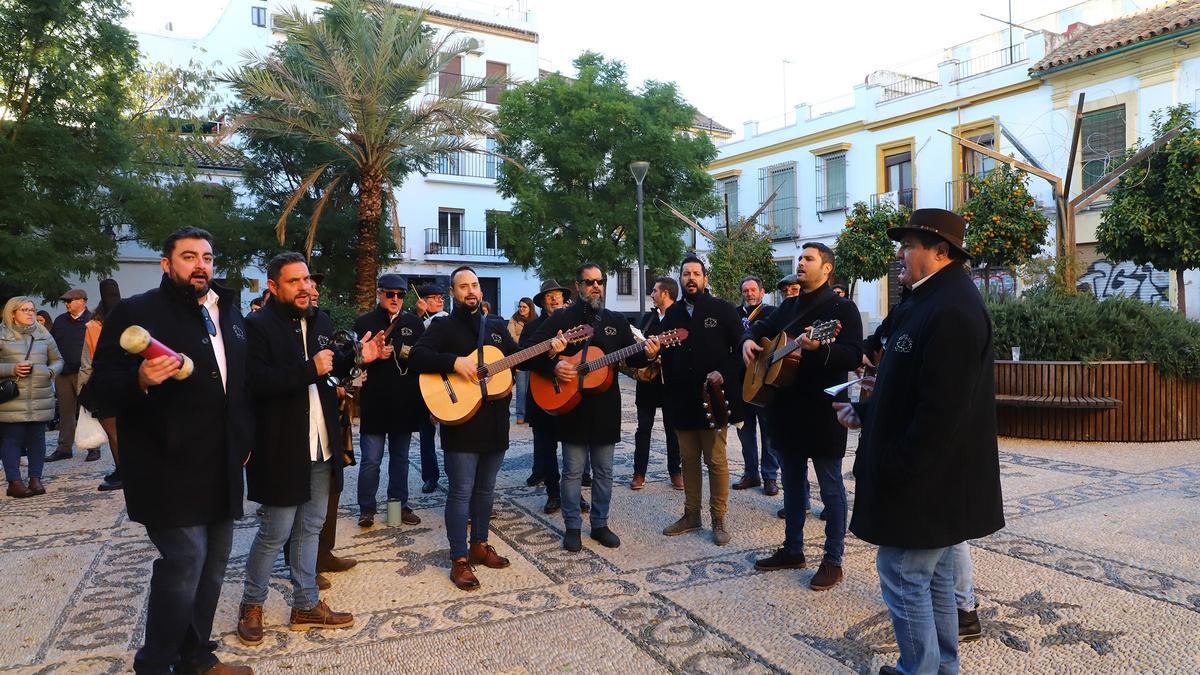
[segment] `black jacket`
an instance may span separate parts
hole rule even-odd
[[[72,319],[69,312],[64,312],[54,319],[50,328],[50,334],[54,339],[63,360],[63,368],[61,374],[66,375],[80,372],[82,352],[85,340],[86,325],[92,316],[91,312],[85,309],[78,319]]]
[[[577,302],[556,312],[538,326],[530,340],[530,345],[549,339],[558,333],[584,324],[593,326],[594,334],[589,341],[567,345],[564,355],[576,355],[585,345],[598,347],[606,355],[635,343],[628,320],[610,310],[604,309],[597,314],[585,300]],[[607,391],[599,393],[585,393],[582,401],[571,412],[556,417],[556,436],[561,442],[576,444],[614,444],[620,441],[621,407],[619,382],[614,381]],[[558,359],[539,356],[528,362],[530,369],[548,376],[552,374]],[[628,365],[639,367],[648,364],[643,350],[625,360]]]
[[[234,291],[213,286],[219,297],[219,327],[226,356],[227,380],[224,387],[199,304],[190,291],[180,291],[164,276],[159,288],[122,300],[105,319],[94,358],[91,387],[114,411],[121,444],[121,470],[129,518],[150,527],[176,527],[209,524],[242,516],[243,462],[252,449],[253,423],[245,376],[247,346],[246,333]],[[122,332],[131,325],[140,325],[165,345],[192,358],[196,368],[191,376],[181,381],[171,379],[142,393],[137,374],[142,358],[125,353],[118,342]]]
[[[541,409],[533,398],[531,388],[527,386],[525,394],[525,420],[532,427],[544,427],[551,428],[555,423],[555,417]],[[540,314],[526,324],[521,334],[519,349],[525,349],[534,345],[533,337],[537,329],[547,318],[548,314],[544,309]],[[528,369],[528,363],[520,364],[519,368]]]
[[[658,377],[650,381],[637,380],[635,387],[635,406],[640,407],[648,407],[659,408],[663,406],[663,392],[664,386],[661,373]],[[650,309],[642,318],[638,325],[644,336],[648,337],[663,332],[662,321],[659,317],[657,309]]]
[[[858,537],[873,544],[912,548],[939,548],[991,534],[1004,526],[996,431],[992,324],[978,290],[962,267],[953,264],[930,277],[914,291],[906,309],[892,328],[871,398],[856,407],[864,424],[854,466],[856,500],[849,529]]]
[[[480,315],[469,311],[466,305],[456,304],[454,311],[448,316],[434,319],[411,351],[409,362],[416,373],[452,373],[456,357],[469,355],[478,348]],[[471,419],[460,425],[440,425],[442,450],[449,452],[492,453],[507,451],[509,443],[509,405],[511,395],[500,399],[483,402],[480,409]],[[496,347],[506,355],[517,351],[517,346],[512,340],[504,320],[495,316],[487,316],[484,344]]]
[[[262,309],[246,318],[248,339],[247,378],[252,396],[256,422],[255,450],[246,466],[248,497],[251,501],[274,506],[296,506],[310,499],[309,385],[316,384],[323,414],[331,456],[332,486],[340,492],[342,483],[341,431],[336,390],[327,383],[327,375],[318,375],[312,357],[330,346],[333,330],[330,316],[319,311],[307,319],[307,359],[302,338],[301,319],[291,313],[289,306],[269,299]],[[353,363],[335,355],[333,374],[344,374]]]
[[[754,322],[762,321],[768,318],[772,312],[777,308],[767,303],[763,303],[756,307],[761,307],[754,316]],[[749,315],[755,308],[748,310],[744,304],[737,306],[738,314],[742,321],[744,331],[749,329],[750,324]]]
[[[841,332],[834,342],[825,344],[813,351],[802,351],[796,380],[791,386],[778,390],[768,407],[771,446],[778,451],[791,453],[801,457],[838,458],[845,456],[847,430],[837,421],[831,398],[822,389],[846,382],[848,372],[860,366],[863,353],[861,316],[853,301],[839,298],[827,285],[816,291],[787,299],[765,319],[752,324],[743,339],[756,340],[765,337],[774,338],[802,312],[809,312],[787,331],[794,338],[815,321],[841,320]]]
[[[362,387],[360,397],[361,434],[384,434],[392,432],[417,432],[422,419],[428,416],[428,411],[420,394],[418,374],[409,370],[410,362],[400,356],[401,346],[413,346],[425,332],[424,322],[411,312],[403,311],[393,320],[399,323],[386,340],[395,350],[390,358],[374,361],[366,367],[367,378]],[[385,309],[378,307],[358,317],[352,325],[360,339],[369,332],[374,336],[387,329],[391,322]]]
[[[709,429],[702,405],[702,387],[707,374],[715,370],[720,372],[724,381],[723,388],[729,408],[731,422],[742,420],[741,382],[739,365],[742,323],[734,306],[707,293],[700,293],[697,298],[693,314],[689,317],[686,301],[678,301],[667,310],[662,327],[664,331],[677,328],[686,328],[689,332],[687,339],[679,346],[662,351],[665,405],[671,407],[673,427],[678,430]]]

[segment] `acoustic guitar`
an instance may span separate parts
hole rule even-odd
[[[495,400],[508,396],[513,386],[512,367],[549,351],[555,337],[506,356],[497,348],[489,344],[482,347],[483,365],[477,369],[478,383],[472,382],[455,372],[447,373],[424,373],[419,376],[419,385],[422,396],[432,416],[443,424],[454,426],[465,423],[472,418],[486,400]],[[563,332],[562,336],[570,343],[584,341],[594,333],[591,325],[582,325]],[[466,357],[477,362],[479,358],[479,350],[474,350]]]
[[[764,349],[756,355],[754,360],[747,369],[744,377],[742,395],[745,402],[764,408],[773,398],[778,389],[789,386],[795,381],[798,365],[801,357],[799,339],[790,337],[786,332],[781,332],[775,339],[761,338],[758,344]],[[816,321],[806,332],[810,339],[824,342],[835,340],[841,329],[840,320]]]
[[[634,344],[606,355],[599,347],[591,346],[574,355],[559,358],[574,365],[579,377],[573,383],[561,383],[555,375],[546,376],[535,372],[531,373],[529,386],[536,404],[551,415],[566,415],[579,404],[585,392],[604,392],[611,386],[614,380],[614,369],[610,366],[645,349],[645,342]],[[657,334],[661,349],[673,347],[687,339],[688,329],[679,328]]]

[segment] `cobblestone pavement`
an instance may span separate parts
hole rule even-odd
[[[728,521],[734,538],[727,547],[714,546],[708,529],[668,540],[659,532],[682,512],[682,495],[668,485],[661,429],[654,436],[650,479],[642,492],[629,490],[635,429],[631,389],[625,381],[624,442],[617,446],[611,524],[624,540],[619,550],[603,549],[586,537],[582,553],[561,550],[562,517],[542,514],[543,490],[524,486],[532,464],[530,429],[517,425],[500,475],[491,543],[514,563],[507,570],[478,569],[482,590],[467,594],[454,589],[447,577],[449,562],[442,515],[446,488],[422,496],[415,438],[410,475],[411,505],[424,521],[417,526],[357,528],[354,500],[357,470],[349,469],[339,512],[338,554],[359,559],[357,568],[331,576],[334,588],[321,594],[336,609],[354,611],[357,621],[351,630],[291,632],[286,628],[288,577],[280,559],[265,612],[266,640],[258,648],[245,648],[235,639],[236,615],[246,557],[256,526],[253,503],[236,526],[234,548],[214,628],[223,660],[250,663],[258,673],[605,672],[872,672],[895,661],[896,650],[874,569],[874,548],[848,535],[844,584],[817,594],[806,587],[814,569],[758,573],[751,562],[782,543],[783,522],[774,516],[783,499],[753,491],[732,492]],[[1052,443],[1000,440],[1007,528],[972,545],[984,638],[961,648],[964,672],[1200,672],[1200,552],[1193,541],[1200,529],[1200,443],[1127,445]],[[145,603],[155,551],[141,526],[126,519],[121,493],[98,493],[95,486],[111,464],[106,451],[104,462],[84,463],[81,458],[47,465],[47,496],[24,500],[0,499],[0,565],[9,598],[0,612],[0,669],[22,672],[126,672],[145,631]],[[808,559],[820,561],[824,524],[811,518],[805,527]],[[730,474],[740,476],[741,462],[736,435],[730,432]],[[852,449],[844,467],[852,496]]]

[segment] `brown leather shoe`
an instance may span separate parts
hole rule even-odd
[[[417,525],[421,523],[421,519],[415,514],[411,508],[407,507],[402,507],[401,523],[408,525]]]
[[[671,483],[674,490],[681,491],[685,490],[683,478],[681,474],[677,474],[672,476],[671,477]]]
[[[317,586],[319,590],[326,590],[330,589],[332,585],[328,578],[323,575],[318,573],[315,577],[315,581]]]
[[[629,487],[633,490],[640,490],[644,488],[645,484],[645,476],[641,474],[634,474]]]
[[[330,609],[323,600],[310,610],[300,610],[292,607],[290,618],[290,630],[295,631],[303,631],[311,628],[324,629],[343,629],[352,627],[354,623],[354,618],[352,614],[347,612],[336,612]]]
[[[360,513],[360,517],[358,523],[359,527],[364,528],[369,528],[373,527],[376,513],[373,511],[364,511]]]
[[[241,603],[239,607],[239,618],[237,628],[237,635],[242,644],[249,646],[255,646],[261,644],[263,637],[263,627],[262,623],[263,611],[263,606],[257,604]]]
[[[510,566],[510,561],[498,554],[493,546],[484,542],[477,542],[471,545],[469,555],[469,562],[473,565],[481,564],[492,569],[502,569]]]
[[[700,529],[702,525],[699,513],[686,513],[672,524],[663,529],[664,536],[675,536]]]
[[[450,574],[450,578],[457,588],[466,591],[473,591],[480,588],[480,584],[476,576],[474,575],[472,566],[468,558],[464,556],[453,560]]]
[[[821,591],[831,589],[843,580],[843,575],[842,568],[822,561],[816,573],[812,578],[810,582],[810,589],[817,591]]]
[[[21,498],[26,498],[34,496],[34,493],[27,487],[23,481],[19,480],[9,481],[10,482],[6,493],[8,497]]]
[[[765,479],[763,482],[763,493],[767,496],[776,496],[780,492],[778,480],[774,479]]]
[[[28,484],[29,490],[35,495],[42,495],[46,493],[46,490],[41,479],[36,477],[30,477]]]
[[[736,490],[744,490],[760,486],[762,483],[758,477],[754,476],[743,476],[739,481],[732,484],[731,487]]]
[[[755,568],[762,571],[771,571],[785,569],[801,569],[805,567],[806,563],[803,553],[791,554],[780,548],[770,556],[766,558],[756,560],[754,564]]]
[[[323,558],[318,558],[317,569],[318,573],[329,572],[333,573],[345,571],[353,567],[358,563],[354,558],[347,558],[339,557],[331,554]]]
[[[253,675],[253,669],[249,666],[223,663],[219,662],[216,664],[204,671],[202,675]]]

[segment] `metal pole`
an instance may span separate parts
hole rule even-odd
[[[638,268],[639,278],[637,283],[639,290],[639,307],[640,315],[644,315],[646,311],[646,297],[644,285],[645,278],[644,269],[644,237],[643,214],[643,190],[642,181],[638,180],[637,185],[638,232]]]

